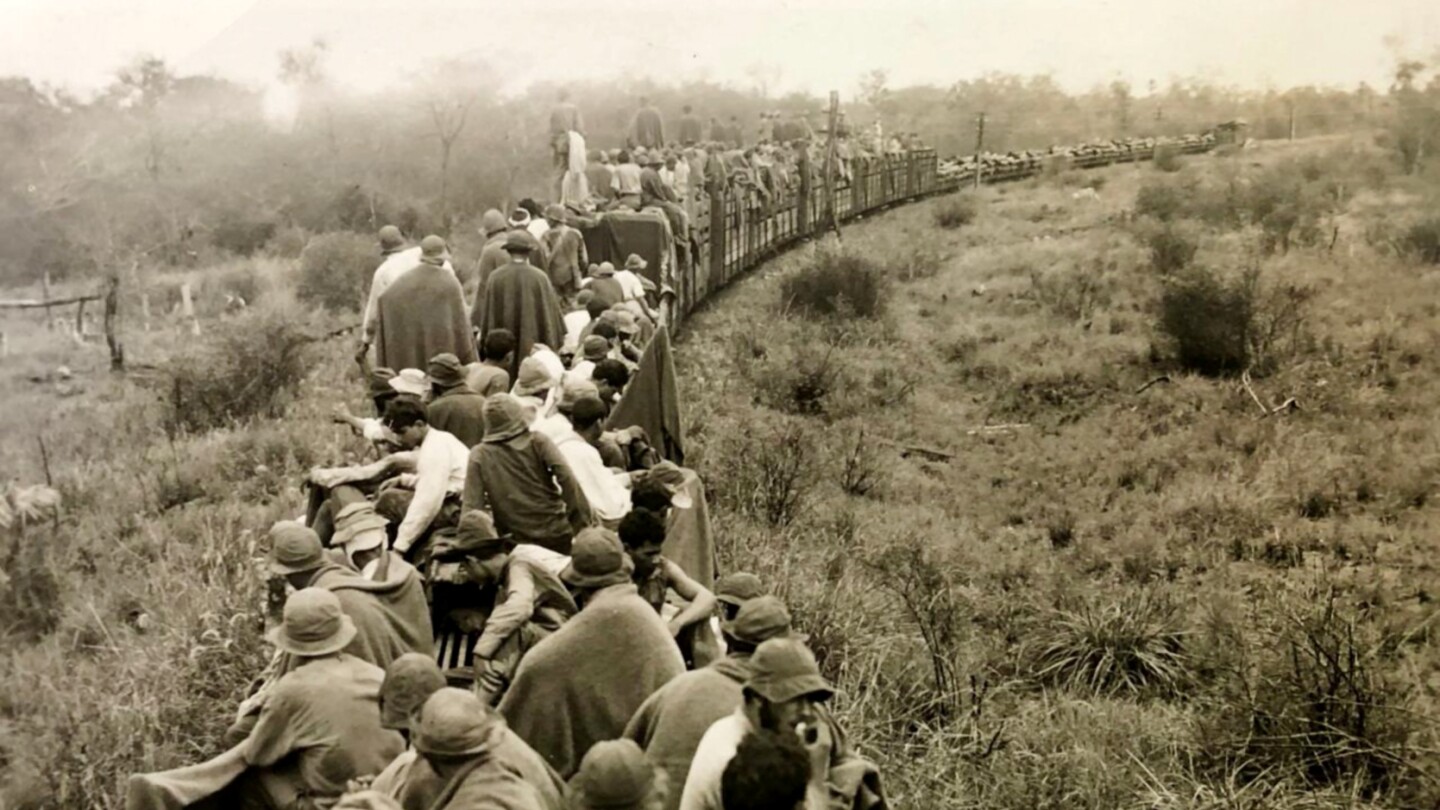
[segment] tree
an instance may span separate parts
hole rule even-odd
[[[1132,92],[1130,84],[1124,80],[1116,79],[1110,83],[1109,88],[1110,95],[1114,105],[1116,120],[1119,134],[1122,138],[1127,135],[1129,130],[1132,98]]]
[[[298,99],[297,125],[303,125],[318,114],[323,121],[331,153],[336,152],[337,142],[333,112],[328,96],[329,79],[326,70],[326,61],[329,51],[328,43],[322,38],[317,37],[306,46],[282,50],[279,54],[279,64],[278,77],[281,82],[295,89]]]
[[[159,106],[175,87],[175,76],[163,59],[152,56],[142,56],[117,72],[117,80],[108,94],[117,107],[138,111],[144,123],[147,145],[145,157],[145,168],[152,180],[158,182],[164,167],[167,144],[159,113]]]
[[[421,91],[422,103],[432,131],[439,144],[439,208],[446,230],[452,225],[449,205],[449,176],[454,147],[478,103],[490,100],[496,85],[495,74],[485,62],[473,59],[447,59],[433,65],[421,78]]]
[[[756,62],[748,66],[745,70],[746,75],[752,82],[756,93],[763,99],[768,99],[772,90],[779,82],[783,74],[783,70],[779,64],[774,63]]]

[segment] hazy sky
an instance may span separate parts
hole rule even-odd
[[[1249,87],[1318,83],[1350,87],[1362,79],[1383,86],[1392,57],[1385,38],[1399,35],[1410,49],[1429,55],[1440,45],[1440,0],[867,0],[546,0],[530,3],[514,0],[0,0],[0,75],[19,74],[85,91],[107,82],[117,66],[140,53],[157,53],[186,72],[208,72],[258,85],[274,81],[277,51],[322,36],[331,43],[330,72],[344,84],[358,88],[388,84],[436,56],[481,55],[496,63],[511,90],[539,80],[633,74],[665,79],[706,78],[749,86],[752,66],[771,65],[777,91],[837,89],[850,98],[862,73],[877,67],[889,70],[892,86],[920,82],[945,83],[991,71],[1052,74],[1070,90],[1125,77],[1142,92],[1148,81],[1192,74]]]

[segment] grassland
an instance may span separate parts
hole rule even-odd
[[[807,273],[821,247],[800,247],[723,293],[691,321],[678,349],[691,463],[706,477],[724,565],[755,570],[785,596],[835,682],[852,743],[881,763],[896,807],[1117,808],[1436,806],[1439,661],[1434,628],[1437,345],[1440,273],[1392,250],[1397,224],[1435,198],[1423,179],[1389,177],[1366,149],[1325,141],[1189,159],[1176,175],[1146,165],[1048,177],[968,193],[977,216],[953,231],[934,224],[945,198],[903,207],[845,229],[844,250],[887,269],[890,285],[883,317],[807,319],[781,299],[786,280]],[[105,376],[103,349],[56,344],[36,322],[7,323],[13,355],[5,361],[4,462],[23,483],[44,480],[38,437],[67,504],[64,520],[13,537],[0,590],[10,652],[0,663],[0,806],[118,807],[122,775],[207,756],[260,660],[261,583],[254,568],[269,521],[299,511],[302,470],[359,450],[327,418],[333,403],[362,404],[342,340],[318,341],[283,416],[196,435],[174,430],[165,372],[150,386]],[[1324,155],[1343,189],[1305,244],[1267,254],[1264,229],[1184,213],[1176,226],[1198,245],[1195,265],[1258,269],[1268,289],[1304,288],[1303,317],[1274,363],[1250,383],[1186,373],[1155,323],[1167,280],[1152,264],[1146,241],[1159,224],[1135,212],[1141,189],[1171,183],[1191,201],[1262,182],[1277,165]],[[327,332],[334,320],[287,310],[287,265],[269,262],[224,271],[261,290],[259,310],[291,313],[311,335]],[[182,331],[158,318],[154,334],[131,333],[132,361],[192,356]],[[206,332],[248,329],[263,313],[224,319],[206,297]],[[29,381],[63,363],[77,371],[72,381]],[[1293,399],[1299,407],[1261,416],[1261,408]]]

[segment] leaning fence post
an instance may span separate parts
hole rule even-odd
[[[104,299],[104,315],[103,322],[105,335],[110,354],[112,372],[120,372],[124,370],[124,350],[118,334],[119,326],[119,296],[120,278],[118,272],[109,279],[109,288]]]
[[[189,282],[185,282],[181,286],[182,308],[182,316],[188,323],[192,334],[198,336],[200,333],[200,326],[195,312],[191,288]]]

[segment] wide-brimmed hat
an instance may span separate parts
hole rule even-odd
[[[422,261],[437,264],[442,264],[448,256],[447,246],[443,238],[434,234],[426,236],[421,242]]]
[[[625,270],[643,270],[648,266],[648,262],[642,257],[636,253],[630,253],[627,257],[624,264]]]
[[[598,742],[583,755],[578,772],[572,777],[569,784],[575,805],[590,810],[628,810],[641,807],[656,788],[657,768],[638,744],[628,738]]]
[[[626,553],[616,533],[605,528],[591,527],[581,531],[573,540],[570,563],[560,574],[560,579],[574,587],[596,589],[629,582],[634,569],[633,561]]]
[[[487,209],[482,216],[480,228],[482,235],[489,237],[508,229],[509,225],[503,213],[496,209]]]
[[[542,359],[533,355],[521,361],[516,383],[512,392],[516,396],[525,396],[542,395],[558,384],[559,380],[553,373],[549,365]]]
[[[648,474],[650,478],[661,485],[670,493],[672,506],[682,509],[690,509],[693,505],[693,500],[683,489],[687,479],[684,470],[673,462],[667,460],[659,462],[649,469]]]
[[[510,232],[507,236],[504,246],[504,250],[512,254],[519,253],[530,253],[533,249],[533,244],[524,232],[516,230]]]
[[[392,730],[410,730],[412,718],[432,694],[445,687],[447,681],[433,657],[419,653],[406,653],[392,661],[387,668],[380,690],[381,727]]]
[[[447,352],[439,354],[429,360],[427,369],[430,380],[435,384],[447,389],[465,384],[466,371],[456,355]]]
[[[385,531],[390,522],[375,511],[374,505],[367,501],[358,501],[342,507],[336,515],[334,521],[335,527],[331,542],[332,546],[341,546],[350,554],[382,547],[386,543],[387,537]]]
[[[570,378],[564,382],[557,408],[561,413],[569,413],[577,402],[587,397],[598,397],[598,388],[592,380]]]
[[[367,379],[369,392],[372,397],[379,397],[391,394],[396,391],[390,386],[390,380],[396,376],[396,371],[387,367],[378,367],[370,369]]]
[[[389,386],[398,393],[422,397],[430,391],[430,381],[423,371],[413,368],[408,368],[402,370],[389,380]]]
[[[610,343],[602,336],[592,334],[586,337],[582,344],[582,356],[585,360],[597,362],[606,358],[610,349]]]
[[[507,552],[513,548],[513,544],[497,532],[492,516],[488,512],[478,509],[465,510],[460,518],[452,539],[438,541],[435,555],[448,557],[453,556],[467,556],[481,559],[485,559]]]
[[[335,594],[325,588],[307,588],[294,592],[286,601],[281,625],[271,632],[269,638],[282,651],[303,657],[315,657],[341,652],[354,638],[358,630],[349,616],[345,615]]]
[[[617,332],[626,335],[634,335],[638,334],[640,330],[638,320],[633,312],[626,308],[612,310],[616,312],[614,320]]]
[[[775,596],[761,595],[744,602],[733,619],[723,622],[722,629],[725,635],[754,646],[773,638],[788,638],[795,637],[792,631],[792,617],[783,602]]]
[[[732,605],[739,606],[752,599],[765,595],[766,591],[760,578],[753,573],[745,572],[733,572],[723,576],[716,582],[713,591],[718,601]]]
[[[606,261],[600,263],[593,272],[593,276],[601,278],[610,277],[615,274],[615,268],[612,262]]]
[[[503,720],[472,692],[452,687],[444,687],[431,694],[423,704],[412,732],[412,742],[415,749],[423,755],[453,758],[475,756],[486,752],[493,743],[496,731],[502,727]]]
[[[530,224],[532,217],[530,212],[523,208],[517,208],[512,211],[507,224],[512,228],[520,228],[528,226]]]
[[[379,229],[377,236],[381,248],[383,252],[388,253],[398,250],[404,246],[404,238],[399,228],[393,225],[386,225]]]
[[[553,203],[544,207],[544,217],[551,222],[560,223],[566,223],[569,218],[567,209],[559,204]]]
[[[318,535],[310,528],[294,521],[280,521],[273,525],[269,533],[271,544],[269,566],[272,573],[282,576],[313,571],[325,563],[323,547]]]
[[[815,699],[826,700],[833,696],[834,690],[821,674],[813,653],[799,640],[788,638],[773,638],[759,645],[751,658],[751,674],[744,686],[773,703],[783,703],[802,696],[810,696]]]

